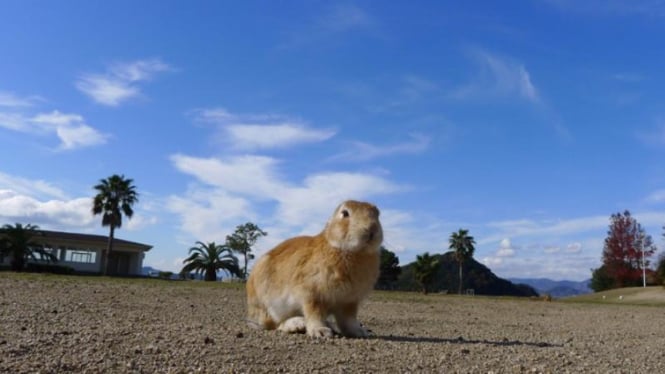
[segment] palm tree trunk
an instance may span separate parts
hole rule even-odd
[[[205,281],[213,281],[213,282],[217,280],[216,269],[213,267],[206,269],[205,277]]]
[[[113,247],[114,232],[115,228],[113,224],[111,224],[110,227],[109,237],[108,244],[106,252],[102,257],[103,258],[102,265],[102,273],[104,276],[108,275],[109,261],[110,257]]]
[[[462,285],[463,281],[463,264],[460,260],[459,265],[459,295],[462,295],[462,291],[463,289]]]

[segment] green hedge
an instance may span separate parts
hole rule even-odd
[[[68,266],[57,265],[49,264],[45,264],[27,263],[26,266],[25,271],[29,272],[38,273],[42,273],[65,274],[73,274],[75,273],[74,269]]]

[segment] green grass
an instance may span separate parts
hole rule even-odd
[[[589,294],[582,295],[560,299],[561,302],[576,303],[610,304],[616,305],[634,305],[657,306],[665,306],[665,288],[661,286],[651,286],[646,288],[640,287],[635,287],[615,289]]]

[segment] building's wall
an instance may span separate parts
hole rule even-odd
[[[56,238],[49,238],[47,242],[43,243],[46,247],[53,248],[55,254],[58,258],[57,265],[67,266],[73,268],[76,272],[101,273],[102,252],[106,249],[107,243],[102,243],[98,241],[64,240],[60,240]],[[141,272],[143,264],[144,252],[139,249],[130,248],[119,243],[114,243],[114,252],[121,252],[129,255],[128,273],[119,275],[141,275]],[[9,265],[10,259],[6,257],[0,264]]]

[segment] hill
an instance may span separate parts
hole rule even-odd
[[[464,285],[464,289],[473,289],[475,294],[481,295],[504,296],[538,296],[537,291],[529,285],[521,284],[515,284],[505,279],[498,277],[488,268],[472,258],[465,262],[463,267]],[[435,280],[432,290],[435,292],[447,291],[449,293],[456,293],[459,286],[459,268],[452,252],[448,252],[442,255],[438,254],[432,256],[439,260],[439,266],[435,276]],[[412,291],[418,291],[421,289],[415,279],[413,272],[413,262],[402,267],[402,271],[396,285],[399,290]]]
[[[571,281],[567,280],[557,281],[545,278],[509,278],[510,281],[515,283],[528,285],[532,287],[541,294],[548,294],[557,298],[579,295],[591,293],[592,291],[589,287],[590,279],[583,281]]]

